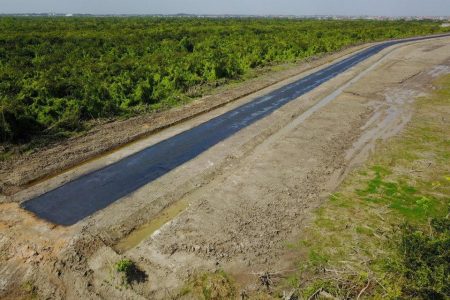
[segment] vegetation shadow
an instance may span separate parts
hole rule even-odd
[[[135,283],[137,284],[146,282],[148,280],[148,276],[146,272],[142,270],[140,270],[137,266],[133,265],[127,274],[127,283],[131,285],[131,284]]]

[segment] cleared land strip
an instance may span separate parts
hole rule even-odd
[[[312,90],[327,81],[386,48],[399,43],[420,41],[431,37],[420,37],[420,38],[392,41],[373,46],[328,67],[252,101],[198,126],[159,143],[115,163],[74,180],[54,190],[23,203],[23,207],[40,217],[51,222],[64,225],[71,225],[79,221],[167,173],[242,129],[263,118],[287,103]]]

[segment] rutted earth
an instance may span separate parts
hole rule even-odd
[[[34,293],[44,298],[167,298],[174,295],[189,276],[199,271],[222,269],[236,276],[241,289],[250,292],[259,288],[254,272],[283,270],[290,269],[289,251],[283,246],[289,241],[298,239],[314,208],[318,207],[337,186],[351,167],[364,161],[379,139],[385,139],[399,132],[408,121],[413,112],[410,107],[413,99],[430,90],[433,78],[450,71],[450,38],[439,39],[397,46],[387,49],[272,114],[207,151],[195,159],[101,211],[71,227],[54,226],[37,219],[20,209],[17,202],[0,204],[0,298],[13,298]],[[249,96],[206,114],[170,128],[129,147],[40,184],[20,194],[16,200],[23,200],[35,193],[44,191],[90,169],[95,169],[250,100],[253,96]],[[154,219],[164,209],[180,203],[184,209],[171,211],[173,219],[146,237],[136,246],[122,247],[119,255],[116,245],[136,229]],[[145,281],[133,283],[129,289],[120,288],[111,266],[122,257],[132,258],[147,275]],[[281,82],[257,93],[262,94],[286,83]]]

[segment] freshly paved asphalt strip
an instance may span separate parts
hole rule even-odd
[[[289,84],[195,127],[165,140],[103,168],[80,177],[64,185],[35,198],[23,203],[22,207],[41,218],[60,225],[71,225],[100,210],[194,158],[206,150],[246,127],[270,114],[287,103],[312,90],[327,81],[390,46],[401,43],[426,39],[431,37],[422,37],[405,40],[385,42],[371,47],[334,64],[328,67]]]

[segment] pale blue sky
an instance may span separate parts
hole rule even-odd
[[[297,15],[328,14],[339,15],[369,15],[402,16],[418,15],[435,16],[450,15],[450,0],[0,0],[0,13],[18,13],[41,12],[109,14],[167,14],[184,13],[207,14],[274,14]]]

